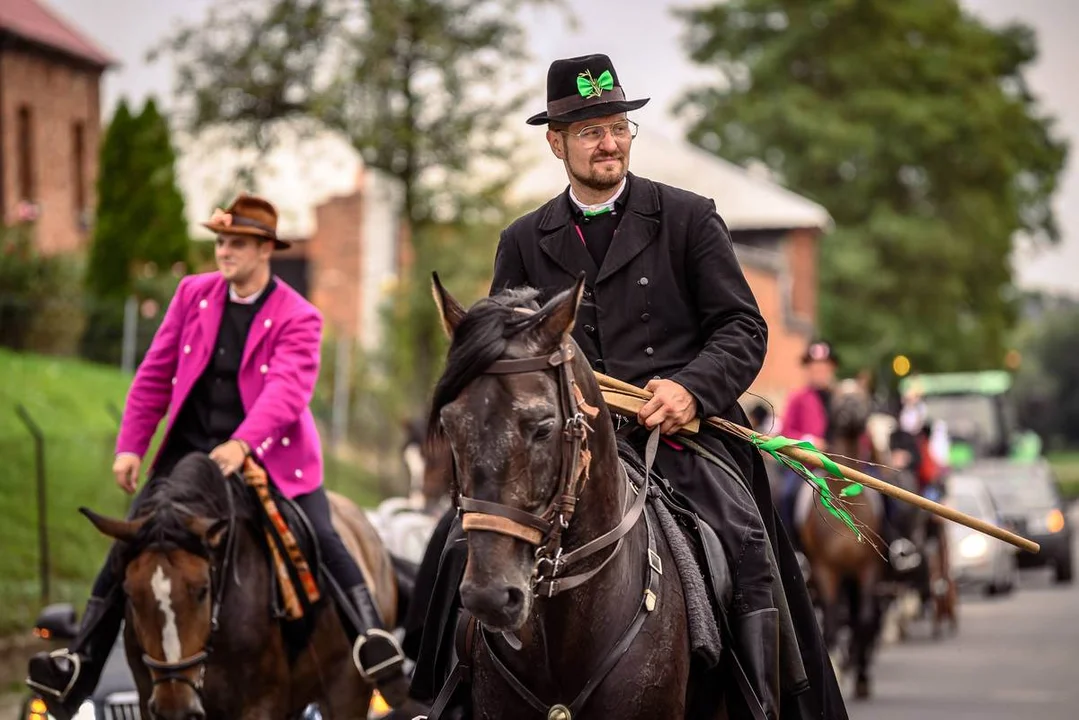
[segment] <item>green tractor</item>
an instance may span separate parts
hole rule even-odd
[[[951,439],[950,463],[953,468],[961,468],[979,460],[995,458],[1023,461],[1034,461],[1042,455],[1042,443],[1038,434],[1019,429],[1014,399],[1011,393],[1013,376],[1005,371],[985,371],[983,372],[926,374],[907,377],[900,382],[899,390],[904,395],[911,390],[918,390],[924,399],[931,419],[944,421]]]

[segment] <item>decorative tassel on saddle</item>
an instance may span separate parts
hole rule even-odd
[[[244,462],[243,473],[246,484],[254,490],[261,504],[268,523],[265,534],[277,580],[285,617],[289,620],[298,620],[304,616],[304,608],[314,604],[321,598],[315,577],[295,537],[286,522],[270,491],[268,477],[264,469],[249,457]],[[300,584],[299,592],[288,567],[290,563]],[[280,551],[283,546],[288,556],[288,564]],[[303,591],[303,600],[299,595]]]

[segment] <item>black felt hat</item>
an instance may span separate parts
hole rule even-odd
[[[650,98],[627,100],[613,65],[609,57],[601,53],[573,58],[557,60],[549,67],[547,82],[547,109],[529,118],[526,122],[531,125],[540,125],[552,122],[572,123],[583,120],[635,110],[645,105]]]

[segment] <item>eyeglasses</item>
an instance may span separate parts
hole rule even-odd
[[[637,123],[629,120],[623,120],[611,124],[587,126],[575,134],[563,129],[562,133],[576,137],[584,148],[594,147],[601,143],[609,130],[611,135],[616,142],[622,142],[630,140],[636,137],[639,127]]]

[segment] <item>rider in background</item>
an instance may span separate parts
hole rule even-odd
[[[190,452],[207,453],[226,477],[239,471],[249,456],[262,465],[276,488],[299,505],[310,520],[322,550],[323,566],[343,590],[362,628],[353,628],[349,617],[341,617],[359,664],[366,668],[394,658],[376,678],[388,701],[399,702],[408,690],[401,668],[403,657],[394,637],[382,629],[382,622],[360,570],[332,526],[328,499],[323,487],[321,442],[309,405],[318,375],[323,320],[317,309],[270,271],[272,251],[290,246],[276,237],[277,211],[263,198],[240,194],[227,211],[218,210],[205,226],[216,234],[215,258],[220,271],[183,278],[130,388],[117,442],[113,471],[117,483],[128,495],[136,492],[143,457],[161,420],[168,414],[167,430],[144,487],[133,501],[130,517],[135,517],[149,489],[165,481],[177,463]],[[52,653],[39,653],[30,659],[28,684],[43,697],[53,718],[68,720],[95,688],[124,618],[124,593],[115,544],[95,583],[72,647]]]
[[[929,416],[928,407],[917,389],[912,389],[904,396],[899,416],[899,428],[913,437],[918,450],[919,460],[916,471],[919,482],[919,492],[925,496],[938,501],[943,495],[943,482],[948,469],[950,443],[945,422],[938,420],[932,420]]]
[[[829,438],[829,413],[832,391],[835,385],[838,360],[832,347],[827,341],[815,341],[808,346],[802,358],[802,365],[805,371],[806,385],[790,395],[782,421],[783,436],[796,440],[810,442],[819,450],[826,452]],[[785,471],[783,477],[779,510],[788,533],[795,542],[794,522],[795,504],[798,491],[804,481],[794,471]]]

